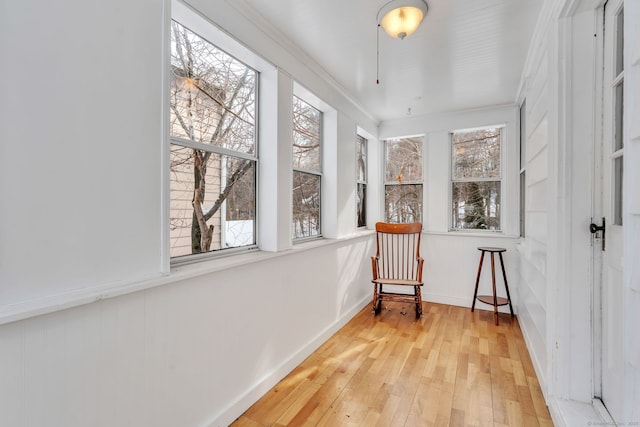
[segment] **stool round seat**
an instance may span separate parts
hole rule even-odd
[[[502,252],[506,252],[506,248],[492,247],[478,247],[477,249],[484,252],[497,253]]]
[[[476,301],[478,301],[493,306],[495,324],[499,326],[498,311],[498,306],[509,305],[511,316],[514,316],[504,264],[502,253],[506,252],[506,248],[494,247],[478,247],[477,249],[481,252],[476,281],[474,295],[471,310],[473,313]],[[493,293],[492,295],[478,295],[478,290],[484,257],[487,252],[490,254],[491,262],[492,289]],[[494,253],[498,254],[504,282],[507,298],[497,296],[496,287],[495,268]]]

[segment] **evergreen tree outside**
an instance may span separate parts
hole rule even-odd
[[[500,219],[501,187],[501,128],[493,127],[467,131],[452,132],[452,218],[451,229],[456,230],[489,230],[496,231],[501,229]]]
[[[468,188],[467,193],[467,200],[464,202],[466,207],[464,220],[465,228],[476,229],[487,229],[485,199],[481,191],[480,186],[477,182],[472,182],[467,184]]]

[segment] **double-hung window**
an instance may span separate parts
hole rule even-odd
[[[295,95],[293,101],[293,154],[292,159],[293,167],[292,222],[292,238],[296,240],[321,236],[321,189],[322,167],[321,161],[322,125],[322,115],[320,111]]]
[[[169,101],[170,117],[170,254],[172,258],[242,247],[255,247],[257,139],[256,121],[258,73],[178,22],[172,21]]]
[[[422,222],[423,196],[423,176],[422,159],[423,137],[418,137],[388,139],[384,141],[385,151],[385,221],[395,223],[401,223]]]
[[[488,127],[480,129],[453,132],[451,136],[452,146],[451,190],[452,198],[451,214],[452,218],[451,229],[456,230],[501,230],[501,190],[502,186],[501,155],[502,127]]]
[[[356,135],[356,168],[357,172],[356,193],[357,225],[357,227],[366,227],[366,205],[367,183],[367,148],[368,140],[359,135]]]

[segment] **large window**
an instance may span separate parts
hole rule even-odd
[[[170,257],[179,257],[232,248],[255,246],[256,166],[256,94],[258,73],[174,20],[171,25],[170,144]]]
[[[321,164],[322,118],[321,112],[303,100],[294,96],[293,101],[293,192],[292,203],[293,207],[292,224],[292,239],[299,239],[321,236],[321,176],[322,168]]]
[[[500,218],[501,210],[501,127],[491,127],[474,130],[452,132],[452,166],[451,170],[452,218],[452,230],[501,230]]]
[[[357,172],[356,193],[357,227],[366,227],[367,224],[366,219],[366,205],[367,183],[367,146],[368,140],[358,134],[356,137],[356,168]]]
[[[385,218],[387,222],[399,223],[422,222],[423,190],[422,151],[423,143],[423,137],[413,137],[409,138],[385,139]]]

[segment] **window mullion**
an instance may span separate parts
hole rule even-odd
[[[236,157],[254,161],[256,161],[257,157],[251,154],[245,153],[238,151],[228,149],[211,144],[188,140],[181,138],[175,137],[171,137],[171,143],[177,145],[185,147],[214,153],[224,155]]]

